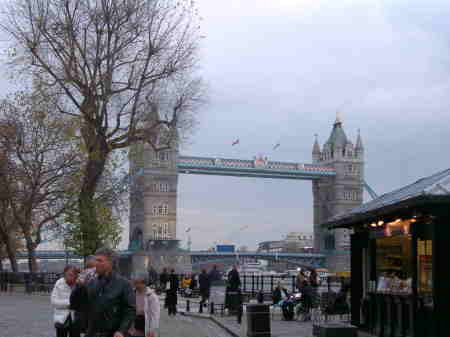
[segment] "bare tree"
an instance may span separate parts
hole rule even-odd
[[[193,120],[193,114],[203,101],[204,89],[201,79],[194,75],[198,64],[199,19],[192,0],[22,0],[10,0],[7,18],[2,25],[3,30],[11,35],[15,43],[13,55],[15,64],[20,63],[43,83],[65,95],[64,104],[58,104],[59,113],[79,118],[79,132],[87,155],[82,173],[83,178],[78,199],[81,219],[87,236],[93,235],[88,229],[98,225],[94,201],[96,188],[102,176],[108,157],[112,151],[125,148],[136,142],[146,141],[158,152],[174,146],[175,139]],[[148,115],[156,105],[158,109],[157,117]],[[167,137],[159,137],[161,129]]]
[[[37,270],[35,251],[36,247],[42,242],[42,231],[50,229],[69,207],[73,207],[76,198],[71,197],[71,192],[76,191],[76,177],[80,167],[80,157],[77,144],[71,135],[73,121],[65,116],[52,114],[56,101],[54,96],[42,96],[42,92],[29,94],[24,92],[16,94],[13,99],[4,99],[0,104],[0,152],[4,156],[3,168],[0,172],[0,181],[2,182],[4,211],[8,210],[9,224],[17,225],[24,239],[29,259],[29,270],[33,272]]]

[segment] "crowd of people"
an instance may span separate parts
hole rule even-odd
[[[87,258],[86,269],[81,272],[75,266],[69,265],[65,267],[63,277],[57,280],[51,294],[51,303],[54,309],[53,319],[57,337],[80,337],[82,333],[87,337],[156,337],[159,326],[160,312],[159,296],[148,285],[148,275],[136,273],[132,277],[131,282],[114,271],[115,255],[111,249],[103,248],[97,251],[95,256]]]
[[[114,250],[103,248],[97,251],[95,255],[87,258],[85,264],[86,268],[81,271],[73,265],[67,265],[61,278],[56,281],[51,294],[51,303],[54,310],[53,319],[56,331],[56,337],[81,337],[84,333],[84,337],[156,337],[159,326],[160,310],[159,293],[164,292],[165,296],[164,308],[167,309],[169,317],[177,315],[178,294],[189,297],[196,291],[201,298],[200,304],[201,308],[209,301],[211,288],[222,280],[222,276],[215,265],[208,273],[204,268],[199,275],[193,274],[183,275],[180,279],[173,269],[164,268],[160,274],[155,276],[153,272],[132,274],[131,281],[123,277],[114,270],[115,260]],[[228,276],[228,288],[233,290],[239,288],[240,284],[239,274],[235,266]]]
[[[160,314],[159,293],[165,292],[164,308],[167,309],[169,317],[177,314],[178,295],[189,297],[196,293],[201,297],[200,308],[204,307],[209,300],[212,286],[222,284],[222,275],[215,266],[208,272],[204,268],[199,275],[189,274],[179,277],[173,269],[164,268],[158,276],[149,273],[134,273],[130,281],[114,271],[115,255],[111,248],[98,249],[95,256],[87,257],[86,268],[82,271],[71,265],[65,267],[63,276],[55,283],[51,296],[51,303],[54,309],[54,321],[57,337],[79,337],[83,334],[87,337],[156,337],[159,326]],[[317,294],[319,279],[315,269],[307,273],[301,269],[296,278],[296,287],[301,297],[301,302],[297,302],[294,297],[279,282],[272,294],[273,304],[280,307],[286,320],[292,319],[295,312],[309,313],[313,305],[313,300]],[[226,279],[226,290],[225,303],[230,311],[238,308],[240,302],[233,300],[233,296],[239,298],[241,282],[237,267],[233,266]]]

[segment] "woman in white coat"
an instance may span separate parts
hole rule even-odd
[[[159,328],[160,312],[160,303],[158,295],[156,294],[154,290],[146,286],[147,277],[145,273],[133,275],[132,279],[136,294],[136,317],[133,325],[129,332],[130,336],[138,337],[156,337]]]
[[[56,337],[79,337],[79,332],[73,327],[70,306],[70,297],[73,287],[75,286],[78,275],[78,270],[75,266],[69,265],[64,268],[64,276],[56,281],[55,285],[51,294],[51,303],[54,309],[54,313],[53,317],[56,330]]]

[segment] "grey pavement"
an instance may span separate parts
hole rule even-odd
[[[210,319],[226,329],[235,337],[242,337],[246,336],[246,313],[244,312],[241,325],[238,324],[236,316],[223,315],[217,314],[212,316],[207,313],[208,309],[205,308],[203,314],[199,314],[197,300],[191,300],[191,310],[188,314],[186,311],[186,299],[179,297],[178,306],[180,312],[189,317],[201,317]],[[280,310],[277,310],[271,314],[271,337],[312,337],[312,322],[310,321],[306,322],[294,320],[295,321],[286,321],[282,320],[282,316]]]
[[[10,295],[5,295],[1,292],[0,297],[0,337],[54,337],[55,333],[52,321],[52,310],[49,296],[35,295],[27,295],[19,293],[14,293]],[[180,315],[173,317],[168,317],[167,311],[162,310],[159,336],[164,337],[229,337],[230,335],[212,321],[208,319],[191,317]]]

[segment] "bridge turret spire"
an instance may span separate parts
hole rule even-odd
[[[315,139],[312,152],[313,162],[315,163],[319,161],[321,156],[321,152],[319,143],[318,142],[318,136],[319,135],[315,134]]]
[[[355,149],[360,151],[364,149],[361,136],[360,131],[360,129],[358,129],[358,133],[356,145]]]

